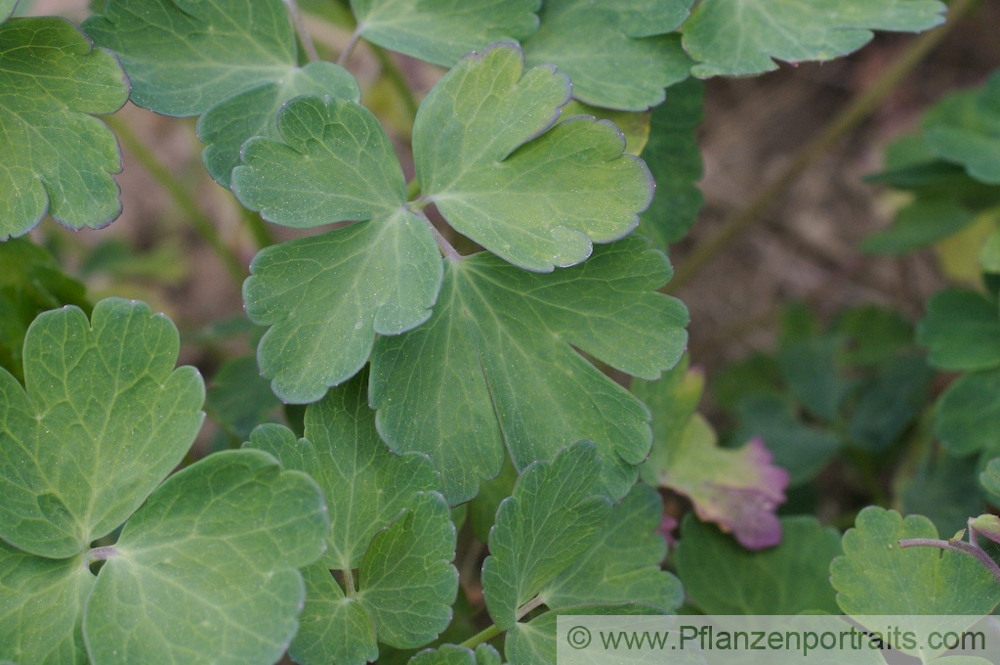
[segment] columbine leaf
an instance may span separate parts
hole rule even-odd
[[[759,439],[752,440],[739,450],[719,448],[715,432],[705,419],[694,412],[704,384],[703,376],[697,372],[684,373],[681,366],[659,382],[634,381],[632,391],[651,408],[653,415],[654,444],[649,459],[642,468],[643,477],[649,482],[671,489],[690,498],[700,519],[718,523],[724,531],[733,533],[742,546],[755,549],[776,545],[781,539],[781,528],[775,513],[777,506],[785,501],[784,490],[790,480],[788,472],[771,464],[772,456]]]
[[[1000,74],[994,74],[981,89],[950,95],[936,105],[924,118],[924,134],[931,150],[945,160],[963,165],[969,175],[985,183],[1000,184]]]
[[[538,594],[550,610],[561,610],[577,605],[639,602],[658,608],[665,612],[674,612],[683,602],[683,591],[677,578],[660,568],[667,549],[664,537],[658,532],[663,514],[663,501],[656,490],[646,484],[637,484],[625,499],[613,506],[601,535],[573,564],[544,587]]]
[[[94,578],[80,558],[55,561],[34,556],[18,551],[0,540],[0,660],[9,659],[14,662],[48,665],[84,664],[88,662],[80,629],[84,602],[94,583]]]
[[[363,663],[379,656],[376,641],[402,648],[421,647],[439,634],[451,620],[451,606],[457,589],[457,574],[449,562],[454,556],[456,534],[446,503],[434,490],[440,481],[429,459],[415,452],[396,457],[382,444],[374,425],[374,413],[367,407],[365,375],[361,375],[350,382],[329,392],[325,399],[306,408],[304,438],[298,441],[288,429],[275,425],[262,426],[253,433],[250,445],[277,455],[285,467],[305,471],[318,481],[327,498],[332,523],[325,558],[304,571],[308,591],[300,629],[291,646],[292,656],[300,663]],[[337,569],[343,577],[361,568],[359,589],[346,594],[329,570]]]
[[[202,158],[210,175],[223,186],[229,187],[231,170],[238,165],[241,144],[253,135],[277,138],[275,119],[279,107],[296,96],[305,94],[328,95],[357,102],[360,95],[357,83],[349,73],[333,63],[317,62],[299,68],[296,40],[282,0],[220,0],[210,3],[187,0],[107,0],[103,14],[90,17],[82,26],[98,44],[116,51],[133,82],[132,102],[165,115],[184,116],[204,114],[198,124],[198,134],[206,145]]]
[[[880,452],[885,450],[902,435],[927,403],[927,388],[934,375],[922,354],[908,353],[886,362],[877,375],[868,381],[859,392],[848,424],[851,440],[870,451]]]
[[[703,204],[703,197],[695,182],[702,177],[702,161],[694,128],[701,122],[703,113],[704,85],[696,79],[690,79],[671,88],[665,102],[653,110],[650,125],[650,136],[642,155],[658,185],[649,209],[642,213],[638,230],[651,238],[655,247],[666,250],[668,244],[682,239],[694,223]]]
[[[971,373],[961,377],[952,384],[942,396],[936,410],[934,426],[935,433],[951,454],[958,456],[964,456],[983,450],[1000,451],[1000,370]]]
[[[539,15],[541,22],[540,29],[524,42],[524,52],[529,65],[552,63],[572,78],[574,98],[597,106],[629,110],[643,110],[657,105],[664,100],[664,89],[688,77],[691,61],[681,48],[679,35],[672,34],[686,19],[693,0],[599,0],[546,0]]]
[[[211,418],[223,426],[227,432],[241,440],[245,440],[256,426],[267,421],[280,404],[270,389],[270,384],[259,375],[256,359],[252,356],[242,356],[228,360],[222,364],[213,379],[207,392],[205,408]]]
[[[517,623],[519,609],[530,601],[596,541],[609,513],[610,505],[606,496],[595,496],[594,488],[600,469],[595,446],[588,442],[579,442],[562,451],[552,462],[537,462],[526,469],[519,478],[512,495],[501,504],[489,541],[491,555],[484,562],[482,575],[484,594],[490,615],[500,629],[509,629]]]
[[[688,516],[683,522],[681,539],[676,552],[677,569],[689,597],[700,610],[708,614],[795,614],[811,611],[838,613],[833,591],[828,580],[830,561],[841,552],[839,533],[830,527],[823,527],[812,517],[782,518],[783,540],[776,548],[750,553],[713,527]]]
[[[903,254],[933,243],[957,232],[971,224],[975,219],[974,213],[954,199],[943,197],[920,197],[900,211],[893,226],[866,238],[862,244],[863,251],[876,254]]]
[[[0,240],[28,233],[47,213],[68,229],[101,228],[120,215],[119,189],[111,174],[121,171],[121,155],[113,132],[91,115],[115,113],[129,98],[129,84],[113,55],[92,45],[85,35],[65,19],[48,18],[11,19],[0,24],[0,124],[5,138],[0,143]],[[0,7],[0,21],[7,15]]]
[[[433,203],[455,229],[508,261],[530,270],[546,272],[556,267],[576,264],[590,256],[593,242],[606,243],[624,236],[636,226],[639,212],[646,208],[652,196],[653,181],[642,161],[624,152],[625,140],[614,124],[581,117],[556,124],[562,107],[569,99],[570,81],[547,66],[525,70],[522,52],[514,45],[495,45],[479,55],[471,54],[458,63],[435,87],[421,104],[414,127],[413,149],[417,173],[425,199]]]
[[[979,476],[980,483],[985,490],[993,497],[1000,498],[1000,458],[993,458],[988,463],[985,470]]]
[[[8,370],[19,380],[23,380],[23,345],[25,334],[32,321],[42,312],[69,304],[75,305],[90,313],[91,305],[87,302],[84,284],[62,272],[59,265],[49,252],[26,239],[11,239],[0,245],[0,366]]]
[[[839,451],[844,441],[834,432],[808,425],[798,420],[793,405],[781,396],[764,394],[745,398],[738,405],[740,428],[732,438],[736,441],[762,440],[774,457],[774,464],[789,470],[789,485],[793,487],[807,482],[817,475]]]
[[[0,485],[0,535],[14,546],[37,555],[69,558],[122,524],[181,460],[201,425],[204,384],[194,367],[174,368],[180,346],[176,329],[166,317],[152,315],[146,304],[109,298],[95,306],[91,323],[80,309],[71,307],[42,314],[29,328],[24,345],[25,389],[8,372],[0,370]]]
[[[313,62],[300,69],[293,69],[280,80],[266,82],[248,89],[212,107],[199,119],[197,127],[199,137],[206,145],[202,157],[209,174],[224,187],[230,187],[232,170],[240,164],[240,148],[249,137],[263,136],[276,140],[280,139],[276,118],[281,107],[287,102],[300,95],[321,95],[347,101],[360,102],[360,92],[357,82],[346,70],[327,62]]]
[[[835,559],[830,567],[832,585],[838,590],[837,601],[842,610],[851,615],[915,614],[980,616],[990,613],[1000,600],[1000,590],[987,569],[973,557],[965,554],[928,547],[899,548],[897,541],[901,539],[938,537],[937,531],[925,517],[913,515],[903,518],[896,512],[868,506],[856,517],[856,527],[845,533],[842,543],[845,555]]]
[[[525,39],[537,29],[540,0],[485,0],[471,3],[466,0],[352,0],[351,5],[358,22],[357,32],[373,43],[445,67],[451,67],[468,52],[481,49],[494,42]]]
[[[943,21],[944,4],[935,0],[705,0],[699,4],[684,27],[684,48],[698,63],[691,72],[702,78],[720,75],[748,75],[774,70],[777,66],[773,59],[795,63],[812,60],[826,61],[852,52],[868,43],[873,37],[872,30],[918,32],[936,26]]]
[[[125,527],[111,557],[104,563],[86,607],[83,628],[91,660],[102,663],[177,662],[273,663],[280,657],[298,628],[297,617],[306,592],[298,569],[322,555],[329,524],[321,491],[306,474],[282,471],[272,456],[259,451],[239,450],[213,454],[172,476],[159,487]]]
[[[917,327],[917,343],[931,350],[928,361],[934,367],[947,370],[969,370],[988,369],[1000,366],[1000,316],[996,302],[976,292],[950,289],[934,295],[928,303],[926,314]]]
[[[499,654],[491,645],[484,643],[476,647],[475,651],[465,647],[448,644],[444,645],[438,649],[431,649],[420,652],[408,661],[408,665],[501,665],[501,658]]]
[[[209,3],[192,0],[106,0],[103,13],[90,17],[81,27],[100,45],[115,51],[133,81],[132,102],[165,115],[186,116],[201,114],[222,100],[266,81],[277,82],[292,72],[298,60],[294,34],[281,0],[219,0]]]
[[[404,208],[407,187],[387,136],[372,114],[357,103],[303,96],[285,106],[277,123],[283,143],[262,137],[248,141],[243,152],[244,165],[233,171],[233,190],[243,203],[270,221],[293,227],[308,227],[348,220],[364,220],[347,228],[266,248],[254,260],[243,292],[249,318],[260,324],[272,326],[260,343],[258,358],[263,376],[271,378],[274,392],[286,402],[307,403],[321,398],[328,386],[339,384],[356,373],[368,359],[376,335],[395,335],[423,323],[429,316],[441,282],[442,262],[428,223]]]
[[[506,446],[516,468],[523,469],[536,459],[551,459],[558,449],[582,438],[596,441],[602,457],[602,486],[616,498],[624,496],[636,479],[635,467],[649,452],[648,411],[640,402],[581,357],[573,346],[629,374],[653,378],[677,362],[685,343],[686,309],[677,301],[652,291],[668,279],[670,270],[662,254],[648,250],[643,239],[631,238],[597,249],[585,264],[546,275],[526,272],[484,252],[458,262],[449,260],[439,301],[429,322],[404,336],[379,338],[373,353],[370,398],[383,439],[396,451],[418,450],[429,454],[442,474],[444,494],[453,505],[475,497],[479,481],[499,474]]]
[[[899,474],[894,482],[902,491],[897,490],[896,495],[902,499],[901,507],[906,513],[926,516],[936,527],[939,533],[954,533],[965,526],[969,516],[983,510],[983,498],[978,486],[968,480],[976,477],[978,470],[978,460],[974,456],[961,458],[952,456],[944,447],[939,447],[921,458],[919,467],[915,469],[912,479],[908,479],[905,472]]]

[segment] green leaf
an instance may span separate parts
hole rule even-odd
[[[68,229],[101,228],[120,216],[119,187],[110,174],[121,172],[121,154],[113,132],[93,115],[115,113],[129,98],[129,83],[114,56],[94,46],[75,26],[61,18],[11,19],[0,24],[0,126],[5,137],[0,146],[0,240],[26,234],[47,214]],[[7,13],[0,7],[0,21]]]
[[[558,665],[556,639],[558,615],[658,615],[663,613],[658,608],[639,603],[611,605],[594,605],[574,606],[558,612],[554,611],[547,612],[527,622],[518,623],[508,631],[505,643],[505,654],[510,665]],[[673,665],[704,665],[704,661],[697,655],[694,660],[688,660],[685,653],[677,657],[672,653],[669,662]]]
[[[331,522],[327,553],[320,562],[304,571],[308,594],[301,619],[302,625],[291,646],[292,656],[300,663],[363,663],[379,656],[376,640],[400,648],[420,647],[431,641],[448,625],[457,588],[457,573],[449,562],[454,556],[456,534],[447,505],[435,490],[440,480],[429,459],[415,452],[396,457],[382,443],[375,428],[373,412],[367,407],[365,374],[329,392],[325,399],[306,408],[305,438],[298,440],[284,427],[269,424],[254,431],[249,445],[275,454],[285,467],[305,471],[318,481],[327,498]],[[346,594],[329,570],[337,569],[343,578],[361,568],[359,589]]]
[[[983,500],[977,484],[968,481],[977,476],[978,466],[976,457],[959,458],[951,456],[943,448],[938,448],[922,462],[908,486],[901,492],[902,506],[906,513],[923,515],[932,521],[940,533],[953,533],[965,527],[968,517],[983,510]]]
[[[649,458],[640,471],[647,482],[675,491],[691,500],[700,519],[718,523],[724,531],[733,532],[742,545],[752,549],[772,546],[781,541],[781,530],[774,510],[785,501],[784,489],[789,481],[788,471],[771,465],[772,456],[760,440],[752,440],[739,450],[719,448],[716,433],[707,421],[694,411],[702,392],[704,379],[700,372],[692,371],[679,380],[676,368],[669,376],[657,382],[634,381],[631,390],[651,408],[653,415],[654,444]]]
[[[282,106],[297,96],[306,95],[330,96],[345,101],[360,102],[360,92],[357,81],[343,68],[328,62],[313,62],[299,69],[293,69],[280,80],[267,81],[237,94],[213,106],[199,119],[197,127],[199,137],[206,145],[202,157],[209,174],[221,185],[228,188],[232,170],[240,164],[240,151],[243,144],[249,137],[263,136],[276,140],[280,139],[276,119]]]
[[[842,375],[836,361],[844,341],[838,335],[783,342],[778,357],[781,374],[792,393],[803,405],[810,412],[828,423],[836,420],[845,401],[856,386],[855,381]]]
[[[924,197],[917,199],[901,211],[892,227],[872,235],[865,239],[861,247],[864,252],[876,254],[903,254],[934,243],[963,229],[975,220],[975,214],[952,198],[940,197]]]
[[[659,533],[663,511],[663,502],[657,491],[648,485],[637,483],[626,498],[612,507],[606,524],[598,539],[569,567],[550,582],[538,593],[549,610],[559,610],[578,605],[639,602],[659,608],[664,612],[674,612],[683,603],[684,593],[677,578],[660,568],[667,551],[665,538]]]
[[[687,78],[692,63],[681,47],[679,36],[673,33],[685,20],[693,0],[599,0],[545,0],[540,14],[541,26],[523,45],[529,66],[552,63],[572,78],[574,98],[596,106],[638,111],[658,105],[664,100],[664,89]]]
[[[469,502],[469,519],[476,539],[484,543],[488,540],[489,532],[494,523],[496,513],[501,502],[512,494],[518,475],[508,456],[506,456],[500,473],[496,478],[481,483],[478,494]]]
[[[425,325],[402,336],[378,338],[372,358],[370,402],[377,410],[378,430],[394,451],[418,450],[429,454],[442,474],[444,494],[453,505],[476,496],[480,479],[494,478],[501,470],[505,446],[519,471],[537,459],[551,459],[558,449],[583,438],[596,441],[602,458],[602,486],[616,498],[624,496],[636,479],[635,467],[649,453],[650,437],[647,408],[581,357],[574,347],[636,377],[654,378],[677,362],[685,345],[686,310],[678,301],[654,292],[671,274],[663,254],[648,250],[643,239],[629,238],[612,245],[599,247],[585,264],[549,274],[526,273],[485,252],[447,263],[445,280],[432,318]]]
[[[657,184],[656,191],[649,207],[640,217],[639,231],[651,238],[655,247],[666,250],[668,244],[681,240],[694,223],[703,205],[703,196],[695,184],[702,176],[702,161],[695,130],[703,119],[704,85],[696,79],[689,79],[670,88],[665,102],[653,110],[650,126],[650,137],[642,154]]]
[[[936,434],[952,455],[963,456],[984,450],[1000,451],[1000,369],[971,373],[961,377],[952,384],[941,397],[935,413],[934,428]]]
[[[256,359],[252,356],[243,356],[225,361],[214,376],[207,392],[205,408],[211,418],[224,427],[229,433],[242,441],[247,439],[255,426],[268,421],[272,413],[280,407],[280,403],[271,392],[269,383],[261,377],[258,371]]]
[[[298,627],[296,618],[306,593],[298,569],[316,560],[322,554],[329,524],[322,493],[310,478],[303,473],[282,471],[273,457],[259,451],[239,450],[213,454],[175,474],[162,484],[127,524],[100,573],[86,607],[83,628],[91,661],[105,663],[177,662],[204,663],[216,662],[273,663],[281,656]]]
[[[756,438],[761,438],[773,455],[775,464],[788,470],[790,475],[789,486],[794,487],[809,481],[819,473],[839,451],[844,442],[832,431],[806,425],[798,420],[793,406],[782,397],[764,394],[747,398],[741,401],[737,410],[741,426],[731,439],[738,441],[746,441]]]
[[[278,130],[284,143],[261,137],[248,141],[243,152],[244,164],[233,171],[233,189],[243,204],[273,222],[292,227],[307,227],[349,220],[364,220],[350,227],[270,247],[255,256],[244,292],[247,314],[256,323],[272,326],[260,343],[258,358],[263,375],[271,379],[274,392],[286,402],[307,403],[321,398],[328,386],[339,384],[356,373],[368,360],[376,335],[395,335],[419,325],[428,319],[441,283],[442,262],[428,222],[405,209],[406,184],[388,138],[373,114],[354,102],[302,96],[287,105],[278,118]]]
[[[19,0],[0,0],[0,22],[2,22],[12,15]]]
[[[448,644],[442,646],[438,649],[429,649],[421,652],[408,661],[408,665],[501,665],[502,660],[499,654],[491,645],[484,643],[477,646],[475,651],[465,647]]]
[[[841,552],[839,533],[834,528],[821,526],[813,517],[784,517],[781,521],[784,537],[777,547],[757,552],[748,552],[713,526],[700,522],[689,515],[683,522],[681,536],[676,555],[677,570],[689,598],[703,612],[709,614],[787,615],[818,611],[839,614],[828,578],[830,561]]]
[[[131,100],[139,106],[170,116],[188,116],[201,114],[225,99],[263,83],[278,83],[296,70],[297,50],[294,34],[282,0],[216,0],[210,3],[193,0],[106,0],[103,13],[90,17],[82,26],[97,44],[111,49],[119,56],[133,83]]]
[[[1000,184],[1000,107],[1000,73],[995,73],[981,89],[957,93],[946,97],[925,115],[923,126],[926,139],[931,150],[943,159],[963,165],[971,177],[986,183]]]
[[[856,527],[845,533],[842,543],[844,555],[835,559],[830,567],[832,585],[838,590],[837,601],[843,611],[851,615],[919,614],[981,616],[990,613],[1000,601],[1000,590],[987,569],[973,557],[966,554],[929,547],[899,548],[897,541],[901,539],[922,538],[937,539],[938,534],[931,522],[922,516],[911,515],[904,519],[896,512],[868,506],[856,517]]]
[[[928,362],[934,367],[947,370],[974,370],[995,368],[1000,364],[1000,316],[995,302],[976,292],[956,289],[948,289],[934,295],[928,303],[926,314],[917,327],[917,343],[930,350]]]
[[[919,32],[942,23],[945,5],[935,0],[703,0],[684,26],[684,46],[690,56],[699,62],[691,71],[698,77],[750,75],[777,69],[776,59],[794,63],[813,60],[825,61],[853,52],[868,43],[873,37],[872,30]]]
[[[534,33],[538,25],[537,12],[542,0],[490,0],[471,3],[464,0],[351,0],[351,5],[358,22],[357,32],[373,43],[445,67],[451,67],[470,51],[479,50],[495,42],[522,40]]]
[[[862,305],[847,309],[838,315],[831,331],[845,338],[845,348],[841,349],[840,359],[846,365],[881,366],[887,362],[894,363],[900,353],[913,347],[914,326],[896,310],[875,305]]]
[[[985,470],[979,476],[981,486],[994,498],[1000,498],[1000,458],[993,458],[988,463]]]
[[[600,467],[594,443],[579,442],[560,452],[552,462],[537,462],[528,467],[519,478],[512,496],[501,504],[489,541],[491,555],[484,561],[482,574],[483,590],[490,615],[498,628],[509,629],[517,623],[521,609],[598,540],[602,526],[608,518],[610,507],[607,497],[594,494],[594,490]]]
[[[121,525],[184,457],[203,420],[204,383],[192,366],[174,370],[179,346],[177,330],[165,316],[153,315],[144,303],[107,298],[94,307],[92,322],[75,306],[41,314],[29,328],[24,345],[25,389],[7,371],[0,371],[0,485],[0,536],[22,550],[47,557],[70,557]]]
[[[94,583],[94,578],[79,557],[58,561],[40,558],[18,551],[0,540],[0,659],[35,665],[87,664],[80,625],[85,600]]]
[[[89,314],[91,307],[87,301],[85,287],[77,280],[63,273],[58,263],[48,251],[26,239],[10,239],[0,245],[0,367],[6,369],[23,382],[23,345],[25,334],[32,321],[42,312],[69,304],[76,305]]]
[[[913,353],[903,355],[888,364],[860,390],[848,423],[848,429],[852,440],[870,451],[883,451],[896,441],[913,422],[927,402],[927,389],[933,377],[933,372],[927,365],[923,355]]]
[[[522,52],[514,45],[497,45],[463,59],[433,88],[421,105],[414,125],[413,148],[417,173],[425,200],[434,204],[453,228],[505,259],[529,270],[544,272],[584,261],[592,252],[592,243],[608,243],[629,233],[638,224],[638,213],[649,205],[654,183],[642,160],[624,152],[626,140],[613,124],[582,117],[555,124],[570,93],[569,79],[546,66],[525,70]]]

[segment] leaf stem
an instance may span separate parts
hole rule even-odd
[[[297,34],[308,57],[311,62],[315,62],[321,60],[306,27],[304,19],[298,6],[296,0],[284,0],[284,2]]]
[[[471,649],[475,649],[478,645],[491,639],[504,632],[494,624],[491,624],[490,626],[467,640],[462,642],[460,646]]]
[[[113,546],[106,546],[102,547],[93,548],[86,553],[86,559],[88,564],[97,561],[103,561],[118,555],[119,551]]]
[[[982,549],[969,543],[957,540],[945,540],[925,538],[903,539],[898,541],[900,548],[905,548],[918,546],[933,547],[971,555],[981,562],[990,572],[998,584],[1000,584],[1000,566]]]
[[[429,227],[444,257],[450,260],[456,261],[460,261],[464,258],[440,232],[428,218],[418,210],[414,210],[418,217],[423,220],[425,224]]]
[[[950,4],[947,22],[938,28],[920,36],[910,46],[869,88],[859,95],[828,124],[821,133],[798,152],[773,181],[762,189],[752,201],[726,218],[721,227],[714,235],[697,246],[678,269],[672,281],[663,288],[664,292],[674,294],[703,269],[744,230],[760,219],[771,206],[812,164],[829,150],[845,135],[866,120],[892,92],[941,41],[956,27],[960,18],[970,10],[977,0],[956,0]]]
[[[353,597],[356,593],[356,589],[354,583],[353,575],[353,571],[349,569],[346,569],[342,571],[344,577],[346,589],[346,595],[349,597]]]
[[[380,47],[371,44],[372,51],[378,60],[384,74],[400,95],[405,105],[411,121],[415,121],[418,108],[418,103],[414,94],[401,70],[390,54]]]
[[[342,67],[346,67],[346,65],[354,51],[361,37],[362,25],[357,25],[347,45],[338,57],[337,64]]]
[[[538,607],[544,604],[544,599],[540,596],[533,597],[533,599],[526,603],[517,611],[516,616],[518,620],[519,620]]]
[[[139,162],[160,185],[181,212],[189,218],[195,230],[220,259],[235,282],[240,285],[248,274],[248,270],[235,252],[223,240],[211,219],[200,210],[187,188],[157,158],[126,122],[115,116],[107,116],[102,118],[115,133],[122,144]]]

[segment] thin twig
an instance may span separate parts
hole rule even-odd
[[[898,541],[900,548],[920,546],[931,547],[953,551],[971,555],[981,562],[990,572],[998,584],[1000,584],[1000,567],[983,549],[959,540],[945,540],[925,538],[903,539]]]
[[[896,62],[869,88],[858,96],[824,128],[819,135],[799,151],[772,182],[768,185],[748,204],[727,217],[716,234],[696,247],[676,272],[675,277],[663,290],[668,293],[675,293],[689,282],[737,236],[760,218],[783,193],[818,159],[837,143],[840,139],[867,119],[891,93],[942,40],[957,24],[959,19],[972,8],[977,0],[956,0],[950,5],[948,21],[944,25],[917,38]]]
[[[362,26],[358,25],[356,28],[349,42],[338,58],[337,64],[342,67],[346,67],[346,65],[354,51],[361,37],[361,32]]]
[[[311,37],[307,29],[301,12],[295,0],[284,0],[287,9],[297,34],[310,61],[313,62],[320,60],[319,56]]]
[[[423,220],[430,229],[440,249],[443,256],[448,259],[455,261],[461,261],[463,257],[438,230],[430,220],[421,212],[416,212],[417,216]]]
[[[212,220],[200,210],[189,191],[174,174],[165,167],[126,122],[116,116],[107,116],[102,119],[115,133],[122,144],[140,163],[161,186],[177,207],[191,222],[196,231],[222,262],[236,283],[240,284],[249,273],[247,268],[236,253],[222,239]]]

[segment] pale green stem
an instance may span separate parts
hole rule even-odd
[[[379,62],[383,73],[389,80],[399,93],[405,105],[411,120],[415,120],[418,108],[418,103],[404,75],[396,63],[388,53],[383,49],[371,43],[372,50]]]
[[[467,640],[461,643],[461,646],[471,649],[475,649],[478,645],[491,639],[504,632],[493,623],[489,627]]]
[[[240,285],[248,274],[248,270],[235,252],[222,239],[211,219],[200,210],[188,190],[175,175],[160,162],[155,155],[124,121],[114,116],[107,116],[102,119],[115,133],[122,144],[140,163],[161,186],[181,212],[190,220],[196,231],[221,260],[236,283]]]
[[[356,591],[353,578],[353,572],[349,569],[342,571],[344,577],[346,588],[346,594],[348,597],[352,597],[355,595]]]
[[[941,41],[956,25],[961,17],[971,9],[976,0],[955,0],[949,7],[949,19],[944,25],[917,38],[896,62],[878,78],[872,86],[856,98],[824,128],[820,135],[800,150],[771,183],[762,189],[752,201],[726,218],[719,231],[696,247],[679,268],[671,282],[662,291],[674,294],[703,269],[744,230],[757,221],[800,175],[831,148],[845,135],[866,120],[892,92]]]
[[[345,67],[360,40],[362,27],[359,24],[356,28],[349,42],[338,58],[337,63],[340,67]]]
[[[320,60],[318,53],[307,29],[301,12],[297,4],[296,0],[284,0],[288,12],[300,41],[310,61],[313,62]]]

